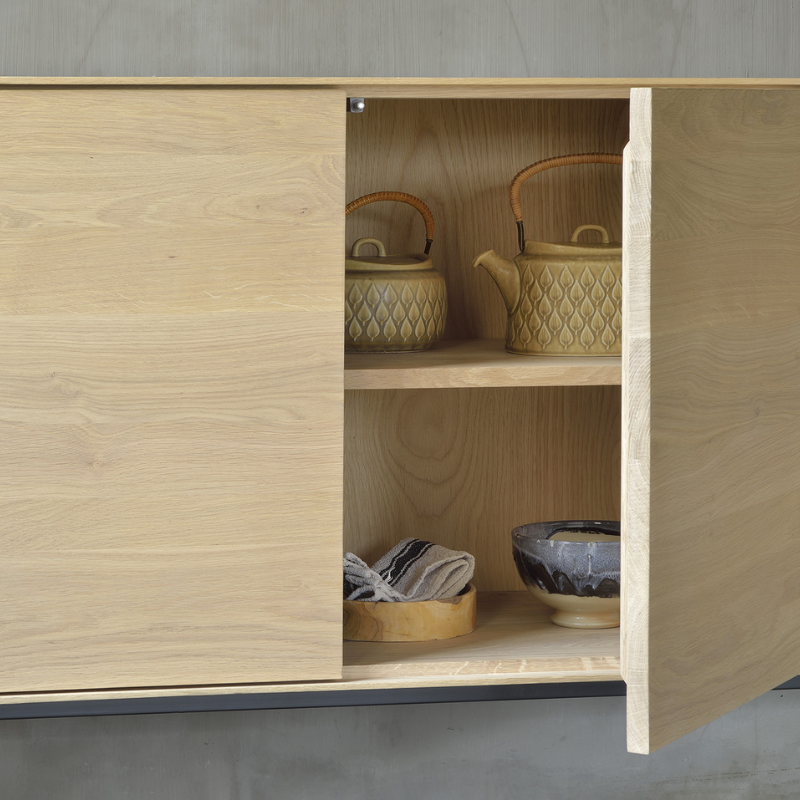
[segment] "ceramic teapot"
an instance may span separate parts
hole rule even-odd
[[[508,311],[506,350],[512,353],[546,355],[619,355],[621,351],[622,248],[620,243],[610,243],[607,231],[599,225],[580,225],[567,243],[545,243],[525,239],[520,198],[521,185],[533,175],[558,166],[592,163],[622,164],[622,157],[614,154],[592,153],[551,158],[530,165],[517,174],[511,183],[510,202],[517,224],[520,253],[512,260],[505,259],[491,249],[474,258],[473,267],[482,266],[488,271],[500,290]],[[585,229],[601,232],[602,244],[578,243],[578,237]]]
[[[378,192],[359,198],[346,206],[346,216],[367,204],[380,201],[398,201],[406,203],[418,210],[423,217],[426,228],[426,245],[423,253],[387,256],[383,242],[372,238],[363,238],[356,241],[345,263],[345,352],[408,352],[428,349],[441,339],[446,321],[447,305],[445,279],[434,267],[429,255],[434,233],[434,221],[432,213],[422,200],[412,195],[399,192]],[[370,244],[377,249],[377,255],[361,255],[361,248]]]

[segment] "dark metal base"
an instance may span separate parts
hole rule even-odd
[[[587,682],[434,688],[239,694],[86,700],[76,700],[0,705],[0,719],[22,719],[66,717],[204,712],[357,706],[522,700],[622,696],[626,695],[626,684],[621,681]],[[800,675],[775,688],[779,690],[800,689]]]

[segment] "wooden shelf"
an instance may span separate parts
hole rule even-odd
[[[537,386],[621,385],[621,359],[617,357],[593,357],[525,356],[506,353],[502,339],[486,340],[454,340],[442,342],[430,350],[417,353],[395,354],[349,354],[345,356],[345,372],[344,385],[346,390]]]
[[[472,634],[452,640],[422,643],[345,643],[343,682],[351,688],[407,688],[412,687],[620,680],[619,629],[585,631],[560,628],[549,622],[551,611],[526,592],[479,593],[477,628]]]
[[[549,623],[550,610],[535,600],[527,591],[513,592],[479,593],[478,599],[477,628],[472,634],[452,640],[422,643],[344,643],[343,680],[309,682],[210,686],[154,687],[124,690],[104,690],[0,695],[0,705],[18,703],[196,696],[352,690],[603,681],[621,680],[619,629],[584,631],[560,628]]]

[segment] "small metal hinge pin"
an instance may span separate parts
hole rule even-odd
[[[365,102],[364,98],[352,97],[347,98],[348,102],[347,110],[351,113],[362,113],[365,109]]]

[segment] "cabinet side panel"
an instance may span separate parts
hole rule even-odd
[[[623,676],[627,683],[628,747],[633,752],[647,751],[648,745],[648,676],[650,457],[650,335],[651,161],[651,93],[649,89],[634,89],[631,95],[631,140],[625,149],[623,169],[623,355],[622,416],[622,482],[621,505],[622,540],[621,629],[621,655]]]
[[[4,255],[0,267],[0,413],[2,512],[0,518],[0,629],[5,648],[0,665],[0,693],[336,678],[341,675],[342,343],[344,156],[343,98],[339,92],[208,89],[66,89],[0,92],[0,224]]]
[[[708,722],[795,675],[800,664],[800,552],[797,529],[800,512],[800,242],[800,92],[793,90],[652,90],[651,397],[650,595],[649,610],[649,743],[651,751]]]

